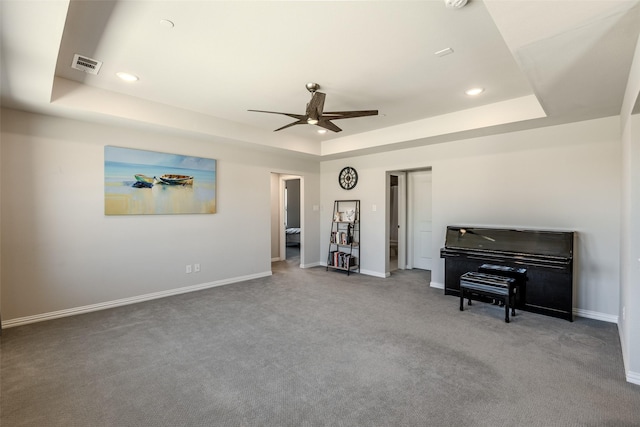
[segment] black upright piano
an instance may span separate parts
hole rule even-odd
[[[441,249],[440,255],[445,261],[445,295],[459,296],[460,288],[460,276],[466,272],[475,271],[484,264],[491,264],[519,268],[526,267],[526,281],[516,304],[519,309],[573,321],[573,256],[574,232],[530,230],[520,230],[456,226],[447,226],[445,247]]]

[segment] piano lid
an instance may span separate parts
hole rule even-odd
[[[528,254],[571,259],[573,254],[573,232],[544,231],[536,230],[517,230],[453,226],[447,226],[445,248],[450,249]]]

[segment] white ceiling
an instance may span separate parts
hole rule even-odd
[[[87,120],[158,128],[205,138],[286,150],[327,158],[437,142],[512,129],[521,129],[619,114],[633,54],[640,29],[640,6],[638,0],[470,0],[463,9],[446,8],[443,0],[401,1],[130,1],[2,0],[1,57],[2,106]],[[378,109],[380,116],[339,120],[342,132],[319,135],[315,126],[303,125],[272,132],[294,118],[246,111],[254,109],[303,114],[310,95],[304,84],[318,82],[326,96],[325,111]],[[75,53],[104,62],[96,77],[70,67]],[[140,81],[128,84],[114,76],[120,70],[139,75]],[[486,89],[480,96],[468,97],[463,91],[476,85]],[[448,47],[454,53],[441,57],[434,53]],[[174,28],[161,24],[161,20],[172,20]]]

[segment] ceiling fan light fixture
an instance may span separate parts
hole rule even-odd
[[[307,123],[311,125],[315,125],[318,124],[318,120],[317,119],[309,118],[307,119]]]

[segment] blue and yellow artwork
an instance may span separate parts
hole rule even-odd
[[[184,214],[212,214],[216,212],[216,160],[212,159],[109,146],[105,146],[104,164],[105,215]]]

